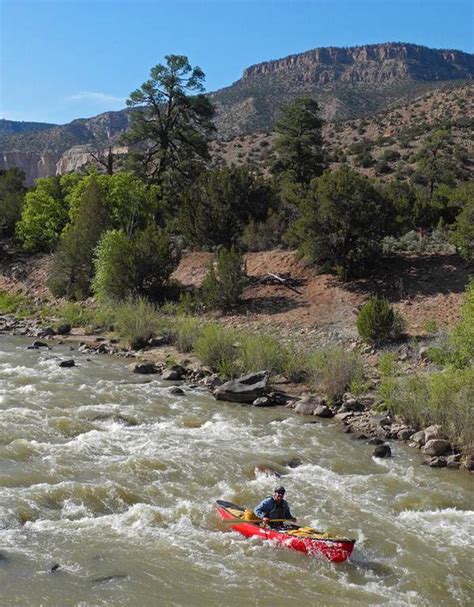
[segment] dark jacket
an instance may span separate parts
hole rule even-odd
[[[270,496],[266,498],[259,504],[255,510],[256,515],[261,518],[267,517],[271,519],[290,519],[294,518],[291,513],[288,503],[283,499],[279,505],[274,498]]]

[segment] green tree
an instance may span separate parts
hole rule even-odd
[[[453,196],[456,201],[462,200],[465,196],[463,208],[456,219],[454,231],[452,237],[452,241],[459,249],[462,256],[469,261],[474,261],[474,184],[470,183],[459,187]],[[471,292],[474,290],[471,287]]]
[[[271,186],[266,180],[253,174],[245,167],[213,169],[202,174],[193,185],[183,193],[178,216],[178,226],[188,244],[200,247],[211,247],[217,245],[223,245],[229,247],[237,241],[241,234],[244,226],[252,220],[263,221],[267,218],[268,212],[277,202]]]
[[[353,171],[346,166],[334,172],[326,172],[319,178],[312,181],[309,193],[303,207],[302,216],[295,227],[301,243],[301,251],[312,260],[322,264],[324,268],[336,271],[343,279],[362,274],[380,251],[380,241],[387,231],[387,224],[391,214],[382,195],[372,184],[369,179]]]
[[[24,182],[25,176],[23,172],[16,167],[8,170],[0,170],[0,235],[13,236],[15,229],[15,224],[19,221],[24,200],[25,192]]]
[[[316,101],[308,97],[299,97],[289,105],[282,107],[282,116],[275,126],[276,136],[274,147],[277,154],[277,159],[272,168],[273,173],[278,177],[306,185],[315,177],[321,175],[324,168],[322,144],[322,121],[319,115],[319,107]]]
[[[454,185],[457,178],[461,176],[461,168],[456,163],[452,154],[452,146],[451,134],[448,130],[442,129],[438,129],[427,136],[420,150],[417,155],[417,161],[416,166],[417,172],[415,177],[419,183],[426,184],[429,202],[431,203],[436,185],[442,183],[450,185]]]
[[[19,239],[23,244],[24,249],[31,252],[36,251],[50,252],[54,250],[63,229],[67,223],[69,218],[68,211],[67,195],[74,181],[64,177],[50,177],[38,179],[35,188],[26,194],[21,216],[21,220],[17,223],[16,232]]]
[[[48,281],[48,285],[54,295],[71,297],[81,299],[89,296],[94,268],[93,259],[94,252],[103,231],[110,227],[110,217],[103,194],[93,176],[87,179],[86,189],[82,191],[80,204],[74,214],[74,221],[67,225],[60,238],[57,249],[54,255]]]
[[[400,314],[396,312],[386,299],[381,299],[376,296],[372,296],[361,308],[357,318],[356,325],[360,336],[369,343],[376,344],[399,337],[404,328],[405,323]]]
[[[198,67],[191,67],[187,57],[179,55],[169,55],[165,57],[166,65],[158,64],[151,69],[150,79],[143,83],[140,88],[131,93],[127,103],[129,107],[135,108],[131,115],[131,127],[124,140],[132,146],[131,160],[135,170],[149,182],[163,184],[178,177],[188,181],[193,179],[204,163],[209,160],[208,141],[214,129],[212,119],[214,111],[210,101],[203,93],[204,72]]]
[[[243,291],[247,283],[247,278],[245,262],[243,256],[234,248],[228,249],[222,248],[217,252],[216,267],[211,263],[206,277],[202,286],[203,302],[208,306],[222,309],[224,311],[228,310],[239,302]]]
[[[144,230],[139,230],[130,238],[121,230],[112,230],[104,233],[96,250],[95,264],[96,274],[93,283],[93,289],[98,298],[105,299],[124,300],[128,297],[144,296],[151,299],[159,299],[162,294],[166,282],[178,263],[179,256],[167,232],[149,224]]]

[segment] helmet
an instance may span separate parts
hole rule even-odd
[[[285,494],[285,488],[282,486],[280,486],[275,488],[274,493],[280,494],[283,495]]]

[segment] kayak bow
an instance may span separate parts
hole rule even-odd
[[[222,520],[232,520],[230,527],[247,537],[256,536],[266,540],[270,540],[281,546],[302,552],[310,556],[322,555],[330,561],[337,563],[345,561],[351,554],[356,540],[335,536],[328,533],[322,533],[310,528],[293,525],[282,525],[278,528],[261,526],[260,521],[248,521],[243,518],[245,509],[235,504],[222,500],[217,500],[215,504],[218,514]],[[243,521],[232,522],[239,518]]]

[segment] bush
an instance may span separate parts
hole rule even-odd
[[[380,299],[376,296],[372,296],[367,303],[363,305],[358,315],[356,323],[359,335],[366,341],[372,344],[378,344],[386,340],[395,339],[400,336],[404,328],[404,322],[402,317],[390,305],[386,299]]]
[[[34,308],[28,297],[20,293],[11,293],[3,291],[0,291],[0,314],[13,314],[17,316],[27,316],[34,312]]]
[[[240,340],[240,361],[245,372],[254,372],[263,370],[267,370],[273,374],[284,373],[288,357],[288,352],[273,336],[265,335],[243,334]]]
[[[313,354],[310,359],[311,379],[319,389],[323,392],[327,399],[334,402],[340,399],[355,379],[361,380],[363,376],[363,368],[361,360],[358,354],[353,352],[348,352],[342,348],[338,347],[332,347],[320,350]]]
[[[466,290],[466,300],[461,309],[461,319],[454,329],[452,336],[452,343],[454,350],[454,363],[458,366],[465,366],[474,364],[474,280],[471,281]]]
[[[221,375],[228,377],[234,377],[240,374],[241,369],[237,362],[237,357],[238,353],[236,345],[236,336],[233,331],[226,330],[214,324],[207,324],[202,329],[194,347],[194,352],[199,359],[206,365]]]
[[[146,346],[148,342],[153,336],[158,326],[157,310],[155,306],[143,298],[139,297],[135,299],[131,298],[121,304],[117,305],[115,309],[115,322],[117,331],[122,337],[126,338],[133,349],[140,349]]]
[[[151,225],[143,230],[137,232],[129,239],[124,232],[119,230],[113,230],[105,232],[97,248],[95,261],[96,275],[93,282],[93,290],[99,299],[107,299],[122,300],[130,296],[134,297],[141,296],[157,299],[162,295],[164,286],[171,273],[178,264],[179,256],[166,232]]]
[[[172,336],[174,344],[180,352],[190,352],[194,349],[196,342],[199,337],[202,323],[197,319],[189,317],[181,317],[176,320],[172,328]]]
[[[239,302],[242,293],[247,283],[247,279],[245,267],[245,262],[243,256],[233,248],[229,250],[222,248],[217,254],[216,271],[213,264],[210,265],[207,275],[202,286],[202,296],[204,304],[212,308],[219,308],[226,311]]]
[[[470,448],[474,443],[474,369],[470,367],[462,370],[451,368],[441,373],[436,373],[429,375],[402,378],[392,381],[390,391],[383,383],[381,387],[381,395],[387,408],[397,414],[402,416],[404,420],[415,427],[425,427],[435,423],[441,425],[448,438],[454,443],[459,443]]]
[[[15,226],[20,218],[25,194],[25,189],[23,184],[25,177],[24,173],[16,167],[8,170],[0,170],[0,233],[11,237],[15,231]]]

